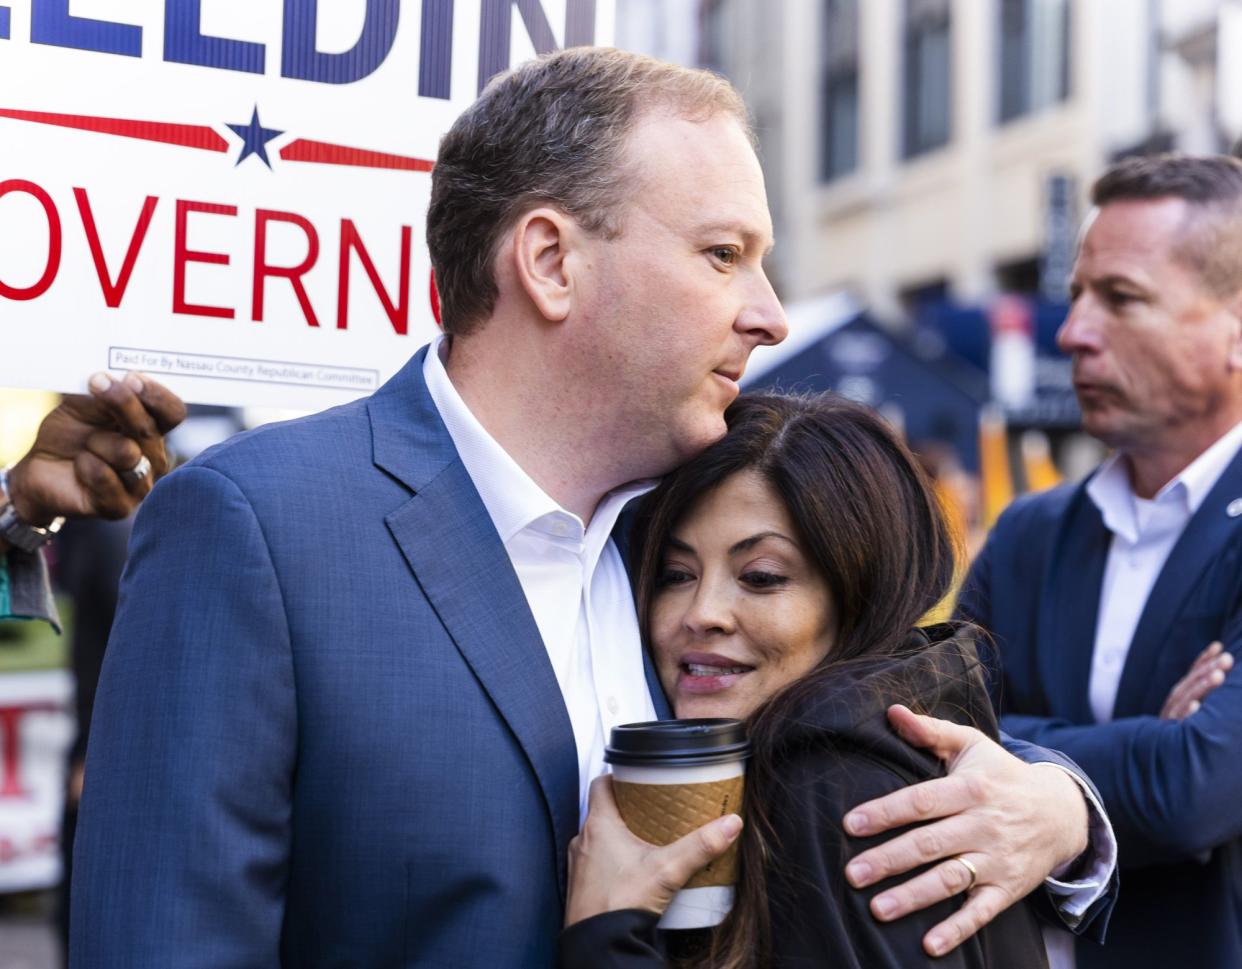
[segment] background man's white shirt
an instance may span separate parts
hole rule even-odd
[[[1100,511],[1106,527],[1113,533],[1102,582],[1089,685],[1090,706],[1098,724],[1111,721],[1120,679],[1138,623],[1153,586],[1173,548],[1188,523],[1242,447],[1242,423],[1238,423],[1161,489],[1152,499],[1142,499],[1133,493],[1126,461],[1117,454],[1109,459],[1087,485],[1087,494]]]
[[[1088,689],[1090,705],[1096,723],[1110,722],[1122,673],[1134,634],[1152,589],[1171,552],[1191,518],[1242,447],[1242,423],[1238,424],[1159,490],[1152,499],[1140,499],[1133,491],[1126,461],[1118,454],[1108,459],[1087,485],[1087,494],[1100,511],[1106,527],[1113,533],[1101,588]],[[1074,938],[1057,928],[1044,930],[1051,969],[1075,969]]]

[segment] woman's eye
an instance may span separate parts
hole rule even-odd
[[[664,588],[669,586],[678,585],[692,580],[693,576],[684,570],[670,567],[662,570],[657,577],[656,582],[657,588]]]
[[[742,582],[754,588],[762,589],[783,586],[788,582],[788,577],[778,573],[755,570],[744,573],[740,578]]]

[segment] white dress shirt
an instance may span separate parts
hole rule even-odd
[[[1112,718],[1120,679],[1137,626],[1152,589],[1168,557],[1191,518],[1242,447],[1242,423],[1237,424],[1162,488],[1152,499],[1140,499],[1133,491],[1126,461],[1119,455],[1111,456],[1087,485],[1086,493],[1100,511],[1105,525],[1113,535],[1102,581],[1088,690],[1091,709],[1096,723],[1108,723]],[[1046,928],[1044,932],[1051,969],[1075,969],[1074,938],[1060,929]]]
[[[610,492],[599,504],[588,526],[548,496],[478,422],[452,385],[443,362],[447,341],[442,335],[434,341],[425,358],[424,375],[430,395],[509,556],[546,649],[568,712],[577,749],[581,820],[585,818],[590,781],[604,770],[603,750],[612,727],[621,724],[653,720],[656,716],[645,677],[638,623],[628,576],[611,533],[626,503],[656,486],[653,480],[635,482]]]
[[[1137,625],[1150,593],[1168,557],[1187,524],[1242,447],[1242,423],[1237,424],[1149,499],[1138,498],[1131,485],[1127,463],[1117,454],[1109,459],[1087,485],[1087,494],[1100,511],[1106,527],[1113,533],[1102,583],[1089,684],[1089,698],[1093,715],[1097,723],[1108,723],[1112,718],[1119,683]]]

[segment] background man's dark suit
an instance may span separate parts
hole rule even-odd
[[[1204,699],[1202,711],[1183,721],[1158,719],[1162,703],[1208,642],[1219,639],[1234,653],[1242,646],[1242,517],[1227,514],[1229,503],[1242,496],[1242,458],[1235,458],[1183,532],[1150,594],[1123,670],[1112,723],[1095,724],[1088,702],[1088,686],[1102,579],[1112,536],[1082,484],[1018,500],[999,520],[968,578],[958,611],[993,633],[1003,669],[1000,702],[1003,727],[1012,735],[1061,750],[1074,759],[1098,785],[1118,839],[1123,888],[1104,948],[1086,942],[1077,945],[1078,969],[1100,967],[1235,966],[1242,945],[1242,677],[1234,675]]]

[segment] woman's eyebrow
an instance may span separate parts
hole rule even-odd
[[[777,538],[794,545],[797,545],[792,539],[781,533],[774,531],[765,531],[741,540],[730,547],[729,554],[731,555],[748,550],[766,538]]]
[[[680,539],[674,536],[669,536],[666,543],[671,547],[684,552],[694,554],[695,550],[692,546]]]

